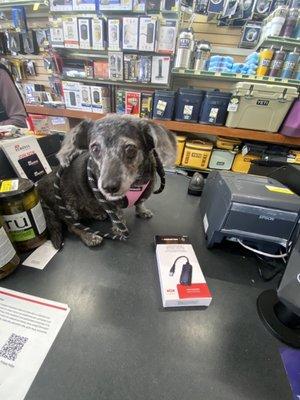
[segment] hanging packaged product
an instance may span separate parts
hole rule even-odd
[[[269,74],[270,77],[278,77],[283,66],[286,55],[286,53],[287,52],[283,51],[283,47],[281,47],[280,50],[275,51],[275,53],[270,65],[270,69]]]
[[[177,45],[176,57],[174,67],[177,68],[182,68],[186,69],[190,68],[192,54],[194,50],[194,38],[193,31],[190,27],[189,29],[186,29],[182,30],[178,38]]]
[[[108,18],[107,22],[108,30],[108,49],[111,50],[120,50],[121,48],[121,32],[122,20],[117,18]]]
[[[116,92],[116,103],[115,107],[117,115],[118,114],[125,114],[125,89],[118,89]]]
[[[123,49],[128,50],[137,50],[138,48],[138,37],[139,19],[136,17],[124,17],[123,20],[123,34],[122,39],[123,45]]]
[[[157,52],[159,53],[172,54],[175,52],[176,40],[177,24],[177,20],[173,19],[163,19],[159,21],[158,35],[157,44]]]
[[[1,216],[0,218],[0,279],[4,278],[10,274],[16,269],[20,262],[20,260],[16,253],[15,249],[12,244],[1,222]]]
[[[268,73],[271,61],[273,57],[274,51],[274,50],[272,47],[268,49],[262,49],[259,54],[259,64],[256,73],[257,76],[266,76]]]
[[[152,52],[155,50],[156,30],[157,22],[157,18],[155,17],[140,17],[139,22],[139,50],[142,51],[148,51]]]
[[[39,246],[47,240],[46,233],[46,222],[37,191],[33,183],[27,179],[19,178],[20,179],[7,180],[1,181],[0,192],[0,213],[7,229],[10,238],[20,252],[25,252],[31,250]]]
[[[261,23],[257,22],[249,21],[247,21],[243,28],[242,34],[240,42],[239,47],[246,48],[253,48],[257,45],[261,35],[262,28]]]
[[[153,92],[142,92],[141,95],[141,106],[140,117],[143,118],[152,118],[153,99]]]

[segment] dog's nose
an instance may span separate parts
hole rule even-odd
[[[114,193],[118,192],[119,188],[119,185],[114,183],[108,183],[104,185],[103,184],[103,189],[108,193],[114,194]]]

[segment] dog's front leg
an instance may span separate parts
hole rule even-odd
[[[136,215],[141,218],[146,219],[152,218],[153,216],[153,215],[152,211],[146,208],[144,204],[144,201],[142,201],[135,205],[136,211]]]
[[[78,228],[72,224],[68,225],[68,227],[70,232],[80,237],[80,238],[85,245],[89,247],[94,247],[99,245],[102,243],[103,239],[101,236],[88,231],[82,230]]]

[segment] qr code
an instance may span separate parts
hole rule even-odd
[[[28,338],[14,334],[11,334],[11,335],[8,340],[0,350],[0,357],[4,357],[10,361],[14,361],[16,360],[19,353],[22,349],[25,344],[28,340]]]

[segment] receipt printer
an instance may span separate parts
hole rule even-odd
[[[300,197],[282,184],[272,178],[247,174],[242,174],[225,171],[213,171],[208,176],[201,199],[200,206],[207,247],[209,248],[226,239],[245,242],[253,247],[262,248],[272,246],[275,253],[283,247],[287,250],[294,242],[298,233],[300,206]]]

